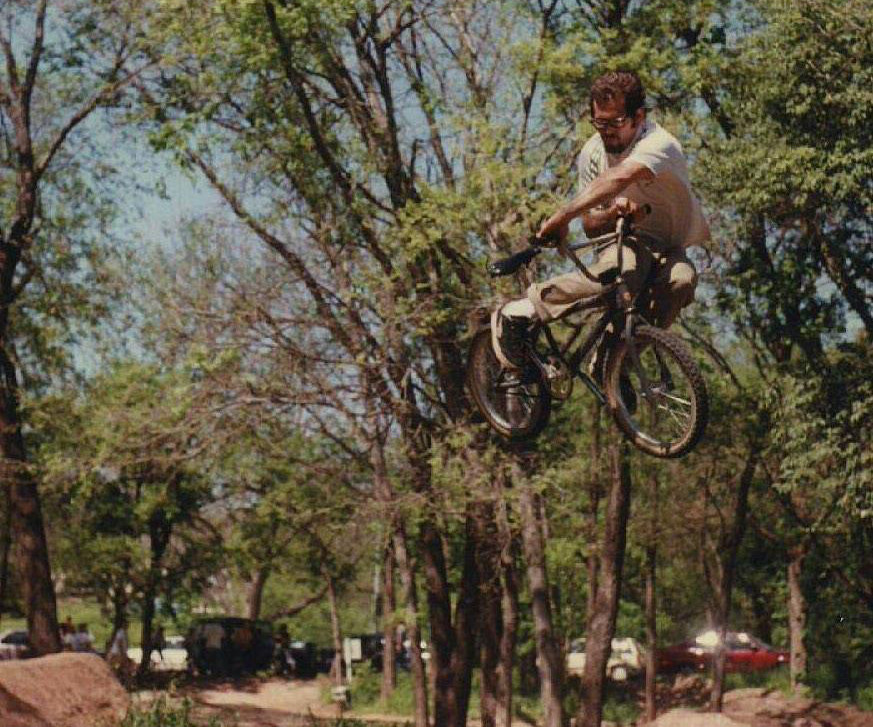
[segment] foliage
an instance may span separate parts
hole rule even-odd
[[[185,374],[163,374],[148,366],[118,365],[76,398],[66,392],[35,403],[32,416],[43,432],[55,433],[39,450],[39,458],[49,490],[49,507],[65,511],[64,537],[59,539],[58,560],[67,576],[68,588],[96,594],[106,607],[123,608],[130,597],[140,598],[156,573],[160,573],[161,593],[171,609],[165,616],[176,616],[171,606],[187,590],[199,591],[220,554],[203,547],[213,536],[200,520],[199,509],[210,499],[211,489],[197,455],[209,438],[202,426],[208,422],[191,413],[197,405],[197,388]],[[169,541],[156,550],[165,536]]]
[[[222,727],[223,723],[215,717],[211,717],[205,724],[200,720],[195,720],[192,714],[192,703],[188,698],[175,703],[165,696],[161,696],[147,708],[131,708],[121,723],[119,727]]]
[[[735,672],[726,676],[726,689],[763,688],[769,690],[777,690],[787,695],[791,693],[789,674],[787,666],[775,669],[753,672]]]

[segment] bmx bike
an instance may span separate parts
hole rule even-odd
[[[639,246],[645,241],[633,235],[630,220],[620,217],[615,232],[563,248],[585,275],[587,271],[574,252],[587,247],[599,251],[615,243],[618,265],[598,277],[604,287],[605,311],[579,342],[588,320],[575,320],[573,314],[561,320],[569,331],[559,338],[552,329],[554,323],[532,322],[524,346],[525,366],[519,375],[503,366],[494,351],[490,325],[479,330],[473,338],[468,355],[467,385],[477,408],[494,430],[509,440],[528,440],[537,436],[548,423],[553,400],[562,401],[571,395],[574,377],[579,378],[602,405],[606,404],[621,433],[638,449],[658,458],[678,458],[690,452],[699,442],[707,424],[709,404],[705,381],[690,351],[680,338],[649,323],[641,311],[648,311],[655,267],[653,263],[639,295],[632,295],[623,277],[623,248],[629,239]],[[527,265],[545,248],[541,245],[530,245],[526,249],[487,266],[491,277],[510,275]],[[602,339],[595,377],[582,367]]]

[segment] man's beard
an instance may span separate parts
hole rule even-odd
[[[623,152],[627,149],[630,144],[623,144],[619,141],[608,143],[604,141],[604,147],[607,152],[611,154],[619,154]]]

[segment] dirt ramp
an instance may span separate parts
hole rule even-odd
[[[6,727],[108,727],[117,723],[128,710],[129,697],[103,660],[95,655],[66,653],[35,659],[0,663],[0,725]]]
[[[873,727],[873,713],[865,712],[853,707],[837,703],[827,703],[796,696],[787,696],[776,690],[756,688],[750,688],[730,691],[724,696],[724,711],[739,722],[756,727],[867,727]]]

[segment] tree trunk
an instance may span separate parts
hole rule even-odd
[[[497,675],[498,697],[498,707],[496,715],[496,727],[510,727],[512,723],[513,709],[513,669],[515,662],[515,654],[519,616],[518,593],[518,580],[514,562],[504,563],[503,572],[502,607],[503,619],[503,630],[500,645],[500,658]]]
[[[583,699],[580,705],[577,721],[578,727],[599,727],[602,718],[604,686],[607,662],[611,652],[611,643],[614,633],[617,613],[626,543],[626,534],[630,508],[631,482],[628,445],[623,442],[610,447],[612,481],[607,506],[605,527],[595,608],[586,642],[586,660],[583,677]]]
[[[61,651],[55,594],[51,576],[48,548],[37,485],[28,466],[18,406],[19,392],[15,367],[8,353],[6,314],[0,317],[0,430],[0,445],[2,480],[8,483],[12,528],[19,582],[25,607],[30,644],[36,656]],[[3,309],[10,305],[12,277],[19,254],[17,247],[5,243],[0,259]]]
[[[477,624],[477,577],[475,563],[475,547],[472,521],[473,513],[469,510],[466,515],[466,538],[460,585],[458,590],[454,622],[452,616],[451,590],[441,535],[431,514],[425,512],[420,527],[421,544],[431,635],[431,658],[429,664],[433,671],[434,709],[435,724],[447,727],[465,727],[468,707]],[[426,460],[423,454],[412,459],[420,470],[418,477],[430,483]],[[420,492],[427,492],[428,488],[423,481],[415,488]]]
[[[141,635],[142,657],[137,671],[138,677],[143,678],[150,670],[151,662],[150,658],[153,648],[153,624],[155,612],[155,602],[161,577],[161,572],[164,556],[169,543],[172,526],[163,510],[158,510],[151,515],[149,522],[150,552],[150,560],[149,569],[143,593],[142,610],[142,630]]]
[[[112,594],[113,620],[112,630],[108,636],[105,646],[105,651],[108,653],[115,635],[119,629],[126,626],[128,622],[127,615],[127,610],[128,596],[123,583],[116,586]]]
[[[650,723],[656,719],[657,711],[656,694],[657,658],[657,604],[656,600],[657,552],[659,528],[659,484],[657,474],[652,475],[650,493],[651,500],[649,525],[647,534],[648,542],[646,549],[645,572],[645,618],[647,647],[645,673],[645,720]]]
[[[396,632],[395,615],[396,607],[395,584],[395,564],[392,547],[386,547],[384,554],[382,609],[383,627],[383,649],[382,656],[383,660],[381,692],[381,698],[384,703],[390,698],[395,688],[397,672],[396,665]]]
[[[502,611],[501,576],[499,561],[500,544],[492,527],[493,519],[491,523],[482,523],[476,538],[479,542],[480,600],[480,662],[481,670],[480,693],[480,707],[482,727],[496,727],[500,702],[498,676],[498,666],[500,662],[500,647],[502,639],[503,615]]]
[[[4,88],[4,106],[12,127],[4,129],[9,159],[14,159],[15,189],[14,209],[6,238],[0,227],[0,457],[0,480],[9,484],[15,558],[26,614],[30,646],[36,656],[60,651],[62,647],[58,625],[56,599],[51,576],[50,561],[37,484],[28,466],[25,446],[21,430],[20,395],[17,370],[10,337],[10,317],[16,298],[14,287],[16,270],[23,251],[30,243],[39,202],[36,160],[31,133],[32,117],[31,103],[44,41],[42,30],[36,34],[31,50],[31,65],[21,84],[13,83],[11,94]],[[15,71],[14,55],[6,40],[5,51],[8,77]],[[36,17],[37,26],[42,28],[46,15],[46,3],[38,5]]]
[[[335,584],[333,577],[329,574],[325,573],[331,622],[331,627],[334,651],[334,658],[331,673],[333,679],[336,686],[343,686],[343,646]]]
[[[647,648],[646,659],[645,684],[645,720],[650,723],[656,719],[657,713],[656,697],[657,641],[657,631],[656,616],[657,612],[656,597],[656,564],[657,546],[653,542],[646,549],[645,615]]]
[[[726,671],[726,651],[727,619],[719,615],[715,628],[717,639],[713,654],[712,669],[712,680],[713,684],[710,699],[710,709],[714,712],[721,712],[723,707],[724,683]],[[718,594],[719,598],[723,599],[725,595],[723,591]],[[723,610],[722,606],[719,610]]]
[[[804,640],[807,614],[807,604],[801,586],[802,565],[807,553],[804,547],[796,547],[791,550],[788,568],[788,613],[790,644],[790,681],[792,690],[798,690],[804,681],[807,667],[807,653]]]
[[[749,493],[757,466],[759,446],[756,441],[749,444],[750,451],[740,477],[734,502],[732,524],[729,532],[724,534],[714,558],[721,563],[717,569],[717,576],[711,584],[715,602],[715,628],[719,636],[713,660],[713,685],[710,700],[710,709],[714,712],[721,712],[723,707],[725,664],[725,636],[729,625],[731,595],[738,551],[745,532]]]
[[[601,406],[595,400],[591,408],[591,416],[593,424],[589,461],[588,484],[588,494],[589,498],[587,516],[589,549],[586,566],[587,570],[586,633],[590,630],[591,622],[595,609],[595,599],[597,591],[599,562],[597,549],[594,544],[596,536],[599,505],[603,489],[602,484],[603,473],[600,416]]]
[[[481,691],[480,704],[482,727],[509,727],[512,714],[512,675],[517,624],[517,588],[512,551],[512,537],[505,510],[504,476],[501,471],[495,478],[494,499],[483,511],[484,516],[477,534],[479,545],[480,599],[481,618],[480,641]]]
[[[421,647],[421,635],[418,623],[418,599],[414,571],[408,555],[405,527],[399,522],[395,527],[393,541],[401,582],[403,586],[406,611],[406,633],[410,643],[410,668],[413,682],[415,711],[415,727],[429,727],[429,716],[427,678]]]
[[[502,600],[503,629],[500,645],[500,658],[498,666],[498,708],[496,716],[497,727],[510,727],[512,722],[513,708],[513,675],[519,616],[519,591],[518,574],[516,568],[517,540],[510,526],[505,495],[505,480],[500,478],[500,489],[497,500],[497,523],[501,544],[500,566],[503,577]]]
[[[561,696],[563,673],[561,654],[553,629],[545,553],[539,514],[539,504],[529,484],[519,478],[520,484],[518,488],[523,547],[531,596],[536,648],[537,652],[544,727],[561,727],[565,721]]]
[[[476,550],[478,549],[476,519],[481,517],[481,507],[469,506],[466,518],[466,539],[461,579],[455,611],[453,638],[454,645],[448,676],[451,681],[451,690],[447,693],[446,708],[446,724],[455,727],[466,727],[472,683],[472,673],[477,644],[479,622],[479,575],[476,560]],[[435,692],[435,719],[437,724],[444,724],[440,719],[440,691]]]
[[[9,561],[12,544],[12,519],[11,496],[11,489],[8,485],[4,485],[2,489],[4,497],[4,501],[3,534],[0,540],[0,623],[2,623],[2,617],[4,609],[7,605],[7,601],[9,590]]]
[[[248,618],[255,620],[260,618],[262,607],[264,589],[272,569],[270,565],[263,565],[256,571],[255,578],[250,587],[248,602]]]

